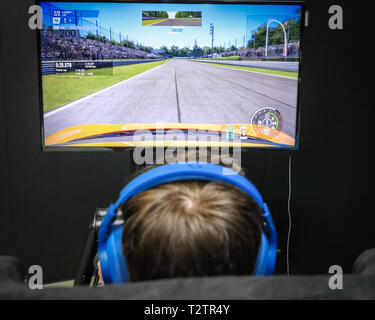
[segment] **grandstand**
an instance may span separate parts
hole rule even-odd
[[[222,52],[220,53],[216,53],[215,56],[220,57],[240,56],[242,60],[251,59],[265,58],[265,47],[259,47],[257,48],[241,49]],[[295,41],[287,44],[287,55],[286,60],[298,60],[299,56],[300,45],[299,41]],[[281,59],[285,60],[283,56],[284,44],[280,44],[278,45],[270,45],[268,48],[268,54],[267,59]],[[211,53],[202,57],[205,58],[212,57]]]
[[[59,30],[55,30],[53,22],[53,11],[61,9],[49,3],[43,3],[43,18],[44,28],[41,32],[41,57],[42,61],[67,60],[79,60],[134,59],[161,59],[160,55],[151,52],[152,47],[147,51],[139,50],[146,47],[136,47],[133,43],[122,38],[121,33],[115,33],[110,26],[109,29],[101,27],[97,19],[95,23],[84,18],[78,15],[73,22],[73,28],[78,35],[74,37],[63,37],[59,36]]]
[[[140,50],[130,48],[111,42],[103,42],[96,40],[89,39],[81,37],[69,38],[59,38],[53,30],[41,30],[41,56],[42,60],[92,60],[115,59],[159,59],[162,57],[152,52],[151,53]]]

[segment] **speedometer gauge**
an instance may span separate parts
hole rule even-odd
[[[254,113],[251,119],[251,128],[256,137],[266,138],[265,139],[274,137],[282,131],[283,127],[283,119],[280,113],[277,109],[270,107],[266,107],[258,110]]]

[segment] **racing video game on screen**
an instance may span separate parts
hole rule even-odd
[[[297,139],[298,99],[302,6],[295,4],[239,4],[97,3],[41,2],[43,13],[43,28],[40,32],[40,45],[44,147],[98,147],[121,148],[142,146],[195,145],[218,146],[224,143],[240,143],[241,147],[295,148]]]

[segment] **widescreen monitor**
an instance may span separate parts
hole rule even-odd
[[[299,2],[277,3],[183,2],[138,2],[60,2],[40,2],[43,14],[43,28],[39,34],[41,86],[41,103],[43,146],[47,148],[75,149],[98,147],[121,149],[142,146],[152,147],[185,146],[239,146],[247,148],[263,148],[296,149],[298,145],[299,94],[304,6]]]

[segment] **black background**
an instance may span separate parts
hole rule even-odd
[[[372,178],[373,171],[371,154],[373,143],[371,128],[374,103],[370,96],[372,55],[371,43],[372,27],[366,2],[338,1],[307,1],[306,8],[310,11],[309,26],[305,31],[302,75],[300,149],[292,153],[292,214],[293,222],[290,258],[291,274],[308,274],[327,273],[330,265],[339,264],[349,273],[356,256],[365,249],[375,247],[374,229],[375,225]],[[87,229],[96,208],[106,206],[115,199],[126,178],[132,171],[131,152],[42,152],[40,129],[38,66],[36,32],[28,29],[28,8],[35,2],[31,0],[0,0],[0,254],[17,255],[28,265],[37,264],[44,268],[44,281],[72,278],[76,272]],[[287,207],[288,187],[288,151],[275,151],[245,150],[242,155],[243,165],[268,202],[278,229],[280,250],[277,273],[286,272],[286,239],[288,223]],[[340,4],[344,10],[344,30],[329,30],[328,25],[328,7],[334,4]]]

